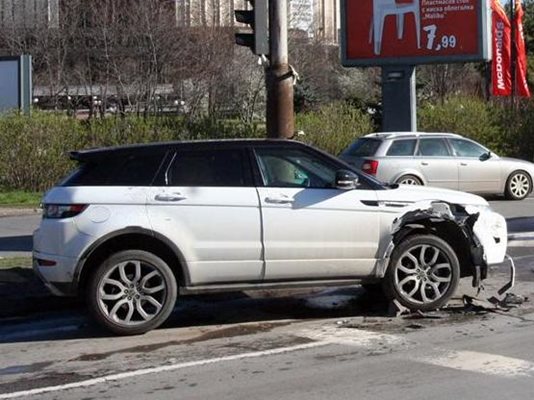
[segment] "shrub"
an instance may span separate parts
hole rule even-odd
[[[477,141],[499,154],[506,155],[510,154],[514,152],[514,147],[507,138],[502,119],[502,112],[501,108],[478,98],[460,97],[454,97],[449,99],[442,104],[434,104],[428,103],[423,105],[418,112],[418,122],[419,130],[431,132],[448,132],[457,133]]]
[[[332,154],[337,155],[354,140],[363,135],[373,131],[373,125],[370,116],[364,113],[360,110],[342,102],[338,102],[324,106],[315,111],[297,114],[296,119],[296,128],[304,132],[305,136],[300,138],[305,142],[320,148]]]
[[[0,119],[0,187],[30,191],[40,191],[52,185],[71,168],[71,162],[66,155],[67,150],[83,146],[84,138],[78,122],[65,116],[53,114],[35,113],[33,117],[11,114]]]

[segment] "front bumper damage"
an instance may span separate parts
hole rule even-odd
[[[499,214],[492,211],[488,207],[466,206],[439,201],[424,201],[413,204],[404,214],[393,221],[391,232],[391,240],[382,259],[380,275],[384,276],[392,252],[396,245],[406,236],[415,232],[420,232],[436,234],[451,243],[457,252],[461,265],[462,277],[472,276],[472,285],[480,291],[483,289],[483,280],[487,278],[489,265],[501,263],[507,258],[510,263],[510,279],[498,292],[498,296],[503,296],[514,286],[515,278],[515,267],[512,258],[506,254],[507,244],[507,229],[505,219]]]

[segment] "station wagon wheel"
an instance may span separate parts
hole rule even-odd
[[[425,311],[437,309],[445,305],[456,290],[459,282],[460,271],[458,259],[454,251],[447,242],[433,235],[415,235],[409,237],[398,245],[393,252],[384,282],[384,291],[389,298],[398,300],[402,305],[412,310],[418,310]]]
[[[396,183],[400,185],[422,185],[422,181],[420,179],[413,175],[404,175],[398,179]]]
[[[516,171],[509,176],[506,184],[505,197],[511,200],[521,200],[528,196],[532,189],[532,184],[530,176],[526,172],[522,171]]]
[[[129,250],[114,254],[103,263],[93,275],[89,285],[88,302],[91,313],[98,322],[111,331],[122,335],[141,334],[155,328],[165,321],[171,313],[175,303],[177,294],[177,284],[172,271],[164,261],[153,254],[144,251],[134,250]]]

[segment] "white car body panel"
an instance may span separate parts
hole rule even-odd
[[[374,268],[380,233],[379,215],[376,210],[361,203],[362,200],[377,201],[376,191],[368,190],[357,190],[347,191],[331,189],[273,188],[258,188],[261,201],[266,263],[265,280],[346,277],[359,277],[369,275]]]
[[[188,265],[190,285],[219,282],[260,281],[263,276],[263,268],[260,213],[258,197],[255,187],[154,187],[149,190],[147,209],[151,229],[164,235],[179,247]],[[166,196],[175,196],[184,199],[175,201],[157,200]]]

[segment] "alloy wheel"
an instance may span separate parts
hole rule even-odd
[[[159,269],[149,263],[138,260],[129,260],[117,264],[110,268],[100,281],[97,290],[98,304],[105,317],[117,324],[129,327],[144,324],[154,319],[161,311],[166,301],[168,289],[164,277]]]
[[[453,271],[450,260],[444,252],[436,246],[424,244],[419,244],[410,248],[401,255],[395,268],[394,283],[399,293],[407,300],[416,304],[425,304],[432,303],[439,300],[447,294],[453,278]]]

